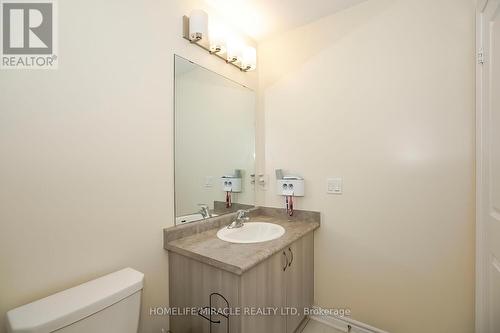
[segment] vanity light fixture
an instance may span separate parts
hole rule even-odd
[[[254,70],[256,67],[256,49],[252,47],[246,47],[243,51],[241,63],[243,70],[250,71],[250,70]]]
[[[192,43],[206,50],[211,54],[223,59],[227,63],[236,67],[244,72],[251,71],[256,69],[256,49],[243,43],[239,38],[229,32],[227,32],[219,25],[209,25],[207,13],[202,10],[192,10],[189,17],[183,16],[183,37]]]
[[[232,36],[230,38],[229,36],[227,43],[226,60],[230,63],[232,63],[241,62],[242,56],[243,47],[245,47],[236,37]]]
[[[202,10],[193,10],[190,15],[189,26],[189,41],[194,42],[199,41],[208,36],[208,14]]]
[[[217,25],[212,25],[209,29],[209,37],[210,49],[210,53],[221,53],[221,54],[225,53],[227,49],[226,46],[227,46],[226,39],[224,32],[221,26]]]

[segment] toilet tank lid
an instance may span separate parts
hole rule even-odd
[[[67,326],[106,308],[141,290],[143,287],[144,274],[133,269],[128,268],[121,270],[71,288],[12,310],[7,313],[7,324],[8,332],[23,333],[48,333]]]

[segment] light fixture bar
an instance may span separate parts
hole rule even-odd
[[[187,40],[192,44],[196,45],[201,48],[205,50],[210,54],[215,56],[221,59],[228,64],[233,66],[237,68],[243,72],[247,72],[250,68],[243,68],[238,65],[237,61],[229,61],[222,55],[218,52],[211,51],[210,48],[209,42],[207,38],[199,40],[190,40],[189,22],[190,18],[184,14],[183,19],[183,38]]]

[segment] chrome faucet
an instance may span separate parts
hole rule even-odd
[[[199,212],[202,215],[203,219],[209,218],[213,216],[211,215],[210,211],[209,206],[205,204],[199,204],[200,208],[201,208]]]
[[[249,221],[250,218],[247,216],[245,215],[247,214],[251,211],[248,210],[238,210],[236,214],[236,217],[234,221],[227,227],[228,229],[239,228],[243,227],[244,223],[243,222]]]

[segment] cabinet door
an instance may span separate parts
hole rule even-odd
[[[314,237],[312,232],[293,243],[290,247],[286,249],[289,260],[289,265],[286,271],[286,306],[292,311],[297,310],[297,313],[291,313],[287,316],[286,333],[293,333],[304,319],[304,308],[309,308],[313,305],[314,299]]]
[[[214,293],[218,293],[224,296],[229,303],[230,307],[239,307],[240,303],[239,296],[239,291],[240,277],[234,274],[228,272],[183,256],[173,252],[169,252],[169,289],[170,307],[179,309],[194,308],[202,308],[209,305],[210,298],[210,294]],[[228,324],[231,333],[241,333],[240,326],[240,318],[237,316],[230,316],[229,319],[217,317],[212,319],[221,319],[221,324],[213,324],[211,329],[209,321],[200,316],[196,313],[189,313],[186,315],[170,315],[170,329],[176,333],[226,333]],[[219,297],[215,297],[212,306],[215,308],[225,308],[226,306]]]
[[[254,309],[277,309],[278,313],[271,315],[251,315],[243,313],[241,317],[242,333],[283,333],[286,329],[286,316],[281,314],[281,309],[285,307],[286,300],[285,275],[285,267],[287,263],[283,250],[279,252],[250,270],[244,273],[241,279],[241,290],[242,310],[253,308]]]

